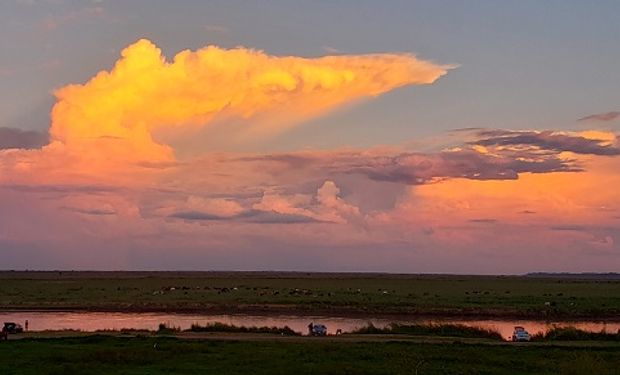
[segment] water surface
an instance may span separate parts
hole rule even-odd
[[[211,315],[163,313],[69,312],[51,312],[5,311],[0,313],[0,322],[15,322],[24,325],[27,319],[29,331],[37,331],[71,329],[92,332],[99,330],[119,330],[124,328],[135,329],[157,330],[160,323],[187,330],[193,324],[204,325],[217,322],[239,326],[288,326],[297,332],[306,333],[309,322],[326,324],[329,334],[334,334],[339,328],[344,332],[350,332],[371,323],[378,327],[384,327],[390,323],[407,324],[436,323],[447,324],[459,324],[496,330],[505,338],[511,336],[514,326],[523,326],[532,334],[543,332],[554,326],[571,326],[587,331],[616,333],[620,328],[620,321],[614,322],[579,321],[551,321],[547,322],[528,320],[487,320],[465,319],[409,319],[400,317],[392,318],[355,318],[320,316],[296,316],[292,315],[272,316],[248,315]]]

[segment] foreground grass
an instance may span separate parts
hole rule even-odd
[[[548,318],[592,318],[617,317],[620,313],[620,280],[557,279],[549,278],[475,276],[347,274],[162,272],[154,273],[107,272],[0,272],[0,309],[78,309],[128,311],[205,311],[236,312],[345,313],[393,313],[500,317],[505,316],[541,319]]]
[[[127,338],[104,336],[91,336],[79,338],[51,339],[24,339],[0,343],[0,360],[3,374],[190,374],[198,373],[219,374],[407,374],[511,374],[519,373],[536,374],[615,374],[620,364],[620,354],[616,348],[536,347],[506,345],[424,344],[399,342],[349,343],[310,339],[300,342],[203,341],[145,337]]]

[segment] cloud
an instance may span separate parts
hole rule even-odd
[[[612,121],[620,117],[620,112],[616,111],[610,111],[610,112],[595,114],[583,117],[578,120],[579,121],[590,121],[607,122]]]
[[[48,143],[48,135],[45,133],[29,130],[23,130],[15,128],[0,127],[0,149],[20,148],[25,149],[40,148]]]
[[[148,40],[142,39],[124,49],[114,67],[108,71],[101,71],[86,83],[68,85],[55,91],[57,100],[52,110],[48,144],[35,152],[20,150],[0,154],[0,183],[27,184],[36,180],[48,184],[57,184],[113,181],[132,185],[152,183],[161,167],[178,166],[174,151],[166,140],[185,136],[194,137],[193,130],[211,126],[217,122],[220,127],[233,122],[242,126],[231,126],[229,139],[240,134],[251,136],[270,134],[359,99],[377,96],[401,86],[432,83],[451,68],[419,59],[409,54],[380,54],[329,56],[318,58],[306,58],[290,56],[273,56],[260,51],[240,47],[227,50],[212,45],[195,51],[181,51],[170,62],[162,55],[161,50]]]
[[[252,209],[267,212],[271,212],[284,215],[302,216],[312,218],[315,214],[306,208],[312,203],[312,196],[307,194],[297,194],[285,195],[275,192],[266,191],[258,203],[253,204]]]
[[[202,199],[197,203],[195,197],[190,197],[186,203],[179,206],[161,208],[156,211],[162,214],[167,215],[167,217],[192,221],[230,221],[273,224],[278,223],[286,224],[307,223],[336,223],[343,224],[357,222],[362,218],[359,208],[345,201],[340,195],[340,189],[333,181],[327,180],[317,189],[315,194],[284,194],[272,191],[265,191],[259,199],[249,199],[249,203],[245,203],[245,208],[239,200],[225,199]]]
[[[434,154],[406,153],[390,156],[373,158],[364,165],[351,166],[348,173],[362,173],[375,180],[403,183],[411,185],[419,185],[433,183],[446,178],[463,178],[475,180],[510,180],[517,179],[520,173],[576,172],[582,170],[571,161],[547,156],[540,156],[533,159],[522,159],[510,156],[484,154],[474,150],[461,149]]]
[[[206,212],[194,211],[184,211],[176,212],[168,216],[170,218],[181,219],[189,221],[233,221],[263,224],[296,224],[319,223],[320,221],[308,216],[282,213],[271,211],[249,210],[234,216],[220,216],[211,214]]]
[[[326,180],[316,191],[315,195],[303,194],[292,194],[286,195],[266,192],[263,196],[260,201],[252,206],[254,212],[261,212],[261,215],[268,214],[265,218],[271,218],[271,215],[276,215],[277,220],[283,220],[289,222],[312,222],[335,223],[343,224],[350,223],[359,223],[362,218],[359,208],[344,200],[341,196],[340,188],[331,180]]]
[[[254,210],[247,213],[244,217],[245,221],[254,223],[269,224],[299,224],[320,223],[323,222],[312,217],[301,215],[281,213],[272,211],[258,211]]]
[[[205,221],[216,220],[227,220],[230,218],[211,214],[209,213],[197,211],[180,211],[172,214],[167,217],[187,220]]]
[[[319,204],[318,214],[324,220],[340,223],[352,222],[360,217],[360,212],[359,208],[346,202],[340,195],[341,191],[340,189],[333,181],[327,180],[323,184],[317,191],[316,198]]]
[[[8,189],[25,193],[48,193],[69,194],[73,194],[77,193],[82,194],[95,194],[115,192],[121,192],[123,188],[116,186],[96,185],[86,184],[82,185],[72,184],[57,185],[51,184],[1,184],[0,188]]]
[[[616,135],[611,133],[599,133],[594,136],[607,137],[599,139],[588,137],[579,133],[573,133],[549,131],[521,131],[499,130],[483,130],[478,132],[478,136],[483,137],[470,143],[485,146],[492,146],[513,147],[524,146],[535,147],[542,150],[561,152],[567,151],[578,154],[601,155],[620,155],[620,149]],[[612,138],[608,139],[611,134]]]
[[[171,62],[166,61],[159,48],[149,41],[143,39],[123,49],[121,58],[110,71],[102,71],[85,84],[66,86],[56,91],[57,102],[52,111],[51,140],[84,154],[99,154],[106,157],[159,161],[173,159],[172,148],[153,139],[157,132],[170,132],[176,129],[207,126],[217,118],[253,118],[256,125],[247,125],[246,129],[267,133],[276,131],[295,123],[324,113],[343,104],[362,98],[376,96],[401,86],[416,84],[430,84],[447,72],[448,66],[440,66],[407,54],[388,54],[329,56],[318,58],[285,57],[272,56],[260,51],[243,48],[228,50],[212,46],[193,51],[186,50],[177,54]],[[266,117],[269,121],[260,121],[259,117]]]
[[[579,225],[554,225],[556,226],[551,226],[550,229],[556,231],[575,231],[577,232],[586,231],[589,229],[585,226]]]
[[[175,218],[187,220],[205,221],[210,220],[216,221],[219,220],[227,220],[237,218],[245,212],[244,208],[237,200],[228,198],[207,198],[191,195],[182,204],[175,204],[173,203],[168,206],[157,209],[158,214],[162,215],[166,215],[171,218]]]
[[[330,54],[335,55],[342,54],[343,52],[343,51],[334,47],[328,46],[323,46],[322,49],[326,52]]]
[[[483,224],[494,224],[498,222],[498,220],[496,219],[470,219],[469,222]]]
[[[170,258],[183,267],[247,268],[278,266],[302,269],[310,264],[385,270],[462,272],[487,270],[512,272],[541,264],[560,268],[572,262],[610,268],[618,266],[617,250],[620,238],[614,213],[620,212],[618,190],[609,188],[620,185],[617,134],[609,132],[514,131],[497,129],[461,129],[433,144],[450,144],[424,153],[411,144],[358,149],[346,148],[275,153],[210,152],[206,148],[198,157],[176,156],[171,138],[197,134],[191,130],[231,127],[230,134],[273,133],[362,98],[372,97],[404,85],[432,83],[448,69],[406,54],[346,55],[317,58],[280,57],[245,48],[227,50],[212,46],[194,51],[182,51],[169,61],[153,43],[142,40],[126,48],[113,69],[100,72],[86,83],[66,86],[57,91],[50,132],[50,143],[40,149],[26,150],[28,142],[11,142],[11,148],[0,150],[0,241],[13,247],[12,255],[29,246],[52,253],[71,267],[128,267],[122,262],[135,262],[136,269],[159,262],[168,268]],[[589,252],[603,248],[607,253],[596,262]],[[568,222],[588,223],[587,231]]]
[[[116,211],[112,209],[87,209],[76,207],[64,206],[60,209],[77,213],[89,215],[104,216],[115,215]]]
[[[207,213],[215,217],[233,217],[238,215],[244,211],[244,208],[236,201],[231,199],[211,198],[203,198],[195,196],[190,196],[187,200],[185,207],[195,212],[200,212]]]
[[[510,150],[502,149],[496,150],[482,149],[473,144],[464,146],[433,153],[426,153],[405,151],[401,148],[396,148],[361,150],[334,150],[258,155],[240,158],[238,161],[261,164],[274,174],[285,174],[289,171],[305,171],[309,173],[328,173],[332,175],[362,174],[373,180],[411,185],[422,185],[452,178],[462,178],[476,180],[513,180],[518,178],[521,173],[579,172],[583,170],[577,160],[560,157],[560,153],[553,150],[545,150],[548,152],[533,152],[529,150]],[[274,165],[269,169],[269,163]]]

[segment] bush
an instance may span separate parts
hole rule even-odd
[[[586,331],[572,327],[557,327],[557,326],[548,330],[544,333],[535,334],[532,338],[533,341],[551,341],[555,340],[560,341],[584,341],[591,340],[614,341],[620,341],[620,334],[614,333],[608,333],[603,331],[599,332],[592,332]]]
[[[169,327],[164,323],[160,323],[158,327],[157,334],[171,334],[180,332],[180,328],[178,327]]]
[[[421,324],[409,325],[391,324],[384,328],[378,328],[371,324],[354,331],[351,333],[362,334],[403,334],[423,336],[460,337],[465,338],[485,338],[499,340],[503,339],[499,332],[493,330],[477,327],[473,327],[457,324],[432,324]]]
[[[296,332],[287,326],[283,327],[254,327],[236,326],[218,322],[214,322],[203,326],[195,324],[192,324],[191,328],[186,331],[197,332],[213,332],[252,333],[262,333],[277,334],[291,336],[298,336],[301,334]]]
[[[365,326],[357,329],[351,332],[351,333],[358,334],[385,334],[392,333],[389,328],[380,328],[376,327],[371,323],[369,323]]]

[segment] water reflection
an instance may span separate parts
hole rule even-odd
[[[371,323],[378,327],[384,327],[391,323],[405,324],[442,323],[460,324],[496,330],[506,339],[512,334],[514,326],[523,326],[532,334],[543,332],[554,326],[573,326],[579,329],[595,332],[604,331],[615,334],[620,328],[620,322],[604,322],[584,321],[574,322],[564,321],[546,322],[526,320],[469,320],[453,319],[429,320],[394,318],[389,319],[332,317],[318,316],[267,316],[245,315],[201,315],[158,313],[115,313],[93,312],[0,312],[0,322],[10,321],[22,324],[28,319],[30,331],[58,330],[67,329],[80,330],[90,332],[107,329],[118,330],[125,328],[137,329],[156,330],[160,323],[184,329],[190,328],[192,324],[204,325],[217,322],[239,326],[288,326],[297,332],[306,333],[308,322],[326,324],[329,334],[335,334],[336,330],[340,329],[344,332],[350,332]]]

